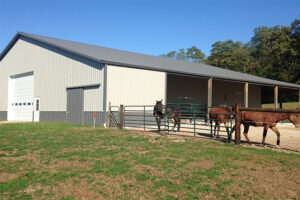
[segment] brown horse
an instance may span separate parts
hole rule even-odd
[[[251,143],[251,142],[248,136],[249,126],[256,126],[256,127],[260,126],[264,127],[263,134],[262,144],[264,145],[265,143],[265,139],[269,128],[273,130],[276,133],[277,137],[277,144],[279,147],[280,143],[280,133],[276,127],[276,124],[280,121],[288,119],[289,120],[294,124],[296,128],[300,126],[300,119],[298,119],[299,114],[295,113],[279,113],[269,112],[249,111],[241,111],[241,122],[244,126],[244,133],[243,133],[249,144]],[[235,126],[234,129],[235,131]]]
[[[171,119],[171,120],[174,124],[173,129],[172,127],[172,131],[174,131],[174,129],[176,126],[177,124],[177,129],[178,133],[180,130],[181,118],[181,114],[182,116],[181,110],[180,108],[173,105],[167,105],[166,108],[166,113],[169,119]]]
[[[160,132],[161,121],[167,114],[168,119],[171,119],[174,124],[172,131],[174,131],[174,129],[176,126],[177,124],[178,130],[179,131],[180,131],[181,113],[181,109],[177,107],[172,105],[168,105],[164,107],[162,103],[163,100],[159,101],[156,101],[156,103],[154,107],[153,114],[156,120],[158,127],[158,132]],[[164,112],[165,109],[165,114]]]
[[[210,109],[209,116],[211,128],[211,135],[213,135],[212,130],[212,124],[213,120],[215,122],[214,131],[214,138],[216,134],[216,127],[218,126],[217,134],[217,138],[219,138],[220,127],[221,123],[224,123],[226,128],[226,131],[228,135],[228,140],[232,139],[231,138],[231,134],[229,130],[229,120],[234,116],[230,115],[233,114],[232,109],[231,107],[225,107],[223,108],[219,107],[215,107]]]
[[[156,101],[156,103],[153,110],[153,114],[156,120],[158,128],[158,132],[160,132],[161,121],[164,117],[163,110],[163,105],[162,103],[163,99],[160,101]]]

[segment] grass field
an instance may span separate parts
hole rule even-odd
[[[286,102],[288,103],[283,103],[282,108],[285,109],[295,109],[300,107],[300,103],[298,102]],[[275,108],[275,105],[273,104],[262,104],[262,108]]]
[[[265,149],[261,150],[212,141],[143,135],[139,133],[56,123],[28,123],[24,124],[0,124],[0,199],[139,199],[300,199],[300,155],[283,153]]]

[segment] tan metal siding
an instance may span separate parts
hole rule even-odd
[[[85,85],[102,83],[103,75],[102,77],[103,65],[74,55],[52,47],[21,37],[3,59],[1,62],[0,85],[0,92],[1,96],[0,101],[0,110],[4,111],[7,110],[7,101],[8,77],[13,75],[25,73],[33,71],[35,79],[34,86],[34,96],[41,98],[40,111],[66,111],[66,99],[67,95],[66,91],[66,87],[73,87]],[[99,105],[102,105],[103,97],[98,94],[96,101],[100,102]],[[103,87],[100,87],[100,93],[103,94]],[[98,108],[101,110],[104,108],[100,107]]]
[[[127,105],[155,105],[156,100],[165,99],[166,79],[166,73],[162,72],[158,72],[146,70],[136,69],[123,67],[111,66],[107,65],[107,102],[111,102],[112,105],[118,105],[122,104]]]

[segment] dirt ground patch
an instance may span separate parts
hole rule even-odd
[[[295,128],[291,126],[279,126],[281,125],[277,126],[277,127],[280,133],[280,145],[279,149],[283,149],[300,152],[300,128]],[[255,144],[261,145],[263,134],[263,128],[261,127],[250,127],[249,133],[248,134],[250,138],[251,141]],[[269,128],[266,139],[266,144],[270,146],[271,147],[276,147],[277,135],[270,129]],[[245,137],[242,135],[241,137],[242,141],[246,141]],[[243,131],[243,127],[241,127],[241,131]]]
[[[267,133],[266,142],[266,147],[272,148],[281,151],[300,153],[300,128],[296,128],[289,124],[278,124],[277,127],[280,133],[280,147],[276,147],[277,136],[270,128]],[[256,147],[262,147],[263,127],[253,127],[251,126],[248,134],[253,146]],[[191,132],[173,132],[165,133],[162,131],[160,135],[177,138],[180,141],[173,140],[176,142],[182,142],[177,136],[183,136],[190,137],[194,137],[194,134]],[[196,138],[207,139],[212,139],[210,135],[210,131],[204,130],[206,131],[197,131],[195,135]],[[223,126],[219,134],[221,140],[227,139],[227,135]],[[241,140],[242,144],[248,145],[245,138],[243,134],[243,126],[241,126]],[[153,130],[145,130],[147,131],[142,133],[158,136],[157,131],[152,129]],[[189,129],[185,129],[188,127],[183,127],[180,131],[192,131]],[[127,128],[131,130],[141,131],[141,129],[135,128]],[[233,140],[235,136],[233,133]],[[203,128],[208,128],[203,126]]]

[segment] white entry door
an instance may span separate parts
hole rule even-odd
[[[19,76],[10,77],[9,79],[8,94],[9,94],[8,101],[8,120],[25,121],[33,121],[33,97],[34,77],[32,73],[31,74],[17,75]]]

